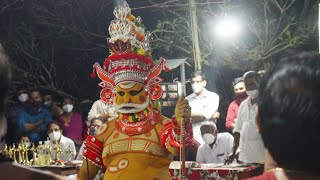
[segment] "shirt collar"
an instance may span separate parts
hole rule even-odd
[[[67,140],[65,136],[61,135],[60,142],[61,143],[66,143]]]

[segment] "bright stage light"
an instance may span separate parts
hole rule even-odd
[[[239,22],[233,19],[229,19],[225,18],[224,19],[217,22],[218,23],[214,25],[213,30],[214,36],[218,38],[223,40],[228,39],[232,39],[237,38],[240,34],[241,30],[241,26]]]

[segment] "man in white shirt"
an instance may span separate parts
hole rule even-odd
[[[92,106],[91,109],[88,114],[88,119],[89,123],[92,119],[98,118],[105,122],[114,118],[117,117],[117,113],[116,113],[115,109],[112,104],[107,104],[100,99],[96,101],[95,101]]]
[[[62,132],[60,123],[53,121],[49,123],[48,128],[48,136],[50,139],[49,143],[53,150],[52,157],[50,157],[54,160],[57,159],[56,154],[57,148],[60,148],[61,150],[61,154],[59,155],[59,159],[61,160],[70,161],[74,160],[74,159],[76,155],[76,151],[74,142],[70,139],[62,135]]]
[[[204,144],[204,142],[201,135],[200,128],[201,123],[206,120],[211,120],[215,121],[219,118],[220,114],[218,111],[219,103],[219,97],[216,93],[209,91],[205,88],[206,84],[206,75],[199,70],[194,72],[191,75],[191,83],[194,93],[193,93],[185,98],[188,100],[191,110],[193,133],[194,139],[196,139],[200,144]]]
[[[203,122],[200,128],[203,140],[204,140],[205,144],[201,145],[198,150],[197,155],[196,161],[200,163],[213,163],[217,164],[224,163],[228,156],[232,151],[233,143],[234,139],[232,135],[228,133],[218,133],[218,131],[215,123],[211,121],[207,121]]]
[[[264,147],[263,142],[261,136],[257,130],[256,117],[258,111],[256,102],[258,95],[258,91],[260,80],[260,75],[254,71],[250,71],[244,74],[244,79],[247,95],[248,93],[248,98],[242,102],[239,108],[238,115],[234,130],[234,142],[233,153],[229,157],[228,162],[232,161],[235,157],[236,151],[239,146],[239,150],[240,148],[239,160],[245,163],[264,163]]]
[[[92,120],[90,124],[90,126],[88,130],[88,135],[94,136],[100,127],[102,126],[103,122],[103,121],[97,118],[96,118]],[[83,153],[85,145],[84,142],[81,147],[80,148],[80,149],[76,158],[76,160],[82,160],[83,158]]]

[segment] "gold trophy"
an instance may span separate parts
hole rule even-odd
[[[70,161],[72,161],[72,157],[73,159],[72,155],[73,151],[72,152],[71,146],[69,146],[66,152],[67,153],[67,157],[69,157],[65,160]]]
[[[30,165],[29,156],[28,158],[29,149],[26,144],[23,144],[23,149],[25,156],[24,161],[24,165]]]
[[[30,151],[32,152],[33,158],[34,159],[30,160],[30,164],[33,165],[38,165],[37,159],[36,156],[36,152],[37,148],[35,146],[33,142],[31,149],[30,147]]]
[[[24,162],[23,149],[22,144],[18,144],[18,154],[19,158],[18,163],[20,164],[24,164]]]
[[[8,153],[10,158],[12,159],[13,157],[13,150],[10,145],[9,148]]]
[[[5,144],[4,151],[3,151],[5,156],[7,156],[9,153],[8,146],[9,145]]]
[[[63,161],[62,163],[60,158],[62,157],[60,157],[62,153],[62,150],[59,144],[55,144],[57,145],[56,148],[56,159],[55,159],[57,163],[57,165],[64,165]]]
[[[17,163],[17,160],[16,156],[17,148],[16,150],[15,144],[13,144],[13,148],[12,149],[13,153],[13,157],[14,163]]]

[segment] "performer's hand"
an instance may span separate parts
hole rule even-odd
[[[184,97],[180,97],[176,105],[175,110],[175,116],[180,126],[183,119],[186,122],[184,123],[188,123],[190,122],[191,112],[191,108],[188,103],[188,102]]]

